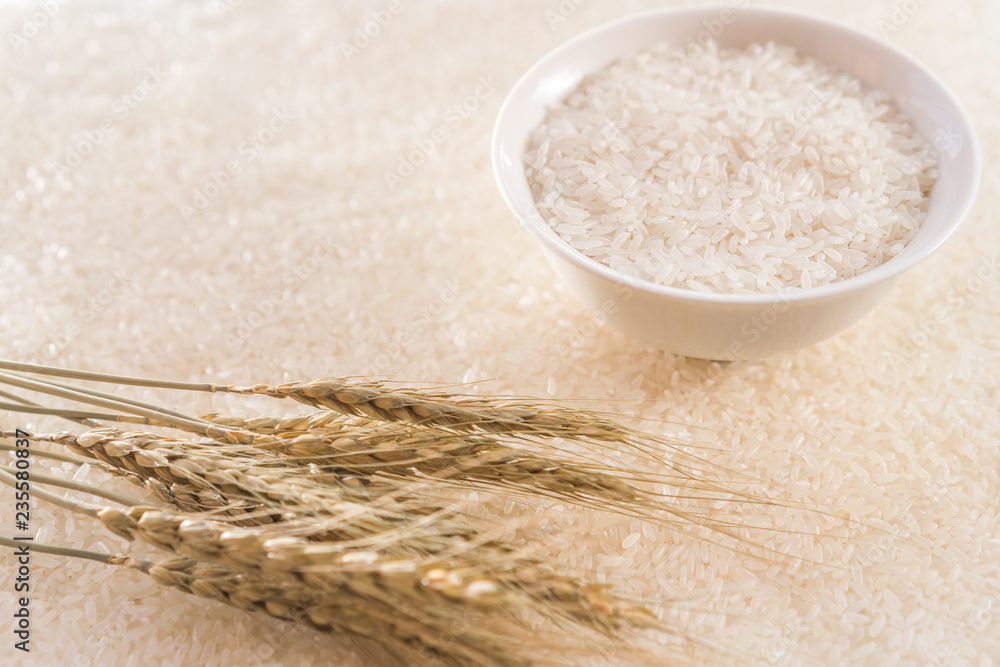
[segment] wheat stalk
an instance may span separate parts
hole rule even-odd
[[[112,557],[109,563],[145,572],[159,584],[191,594],[215,600],[250,612],[262,612],[273,617],[306,625],[324,633],[350,634],[386,642],[386,638],[396,639],[386,647],[398,658],[408,663],[459,666],[473,664],[495,667],[511,667],[529,662],[518,657],[495,631],[460,625],[455,618],[439,618],[415,608],[403,608],[365,592],[359,593],[348,585],[332,594],[303,585],[282,583],[186,558],[165,559],[155,563],[128,558]]]
[[[43,436],[145,487],[177,509],[125,502],[126,509],[47,497],[66,509],[94,517],[110,532],[184,557],[146,570],[187,593],[202,591],[225,602],[251,608],[323,629],[338,629],[381,639],[400,653],[448,664],[520,665],[497,639],[502,624],[540,615],[561,626],[615,638],[631,628],[660,627],[646,610],[563,572],[537,556],[538,545],[519,547],[498,538],[499,528],[467,516],[457,505],[444,505],[434,488],[444,485],[557,499],[648,519],[658,512],[725,532],[729,524],[662,504],[668,499],[768,501],[736,493],[699,470],[700,461],[668,439],[638,432],[597,414],[524,399],[491,398],[391,386],[378,380],[334,378],[277,385],[242,386],[159,381],[1,361],[0,382],[110,411],[48,409],[5,392],[1,408],[61,416],[92,428],[85,433]],[[320,411],[291,417],[250,419],[206,414],[198,417],[56,381],[54,377],[193,391],[222,392],[288,398]],[[602,462],[612,451],[624,449],[661,465],[668,474],[643,474]],[[476,631],[465,633],[457,649],[440,640],[442,627],[467,614],[483,614]],[[178,429],[208,439],[198,441],[98,424],[104,420]],[[49,376],[40,381],[17,374],[26,372]],[[0,481],[10,482],[9,472],[0,469]]]
[[[272,386],[264,384],[242,386],[207,383],[175,382],[113,375],[4,360],[0,360],[1,369],[78,379],[129,385],[198,391],[264,395],[279,398],[290,398],[311,406],[328,408],[347,415],[366,415],[386,421],[405,421],[426,425],[436,425],[504,432],[525,432],[555,436],[579,437],[621,442],[635,433],[618,424],[583,412],[559,407],[540,407],[538,403],[520,400],[499,400],[406,388],[389,390],[382,381],[364,379],[330,378]],[[22,377],[4,373],[5,380],[17,386],[38,388],[36,382],[26,383]],[[141,415],[148,411],[143,405]]]
[[[53,367],[0,359],[0,369],[115,384],[216,393],[254,394],[278,398],[289,398],[310,406],[324,408],[349,416],[364,415],[383,421],[402,421],[424,426],[436,426],[465,431],[480,431],[623,444],[655,460],[679,467],[679,462],[664,461],[659,450],[665,448],[691,463],[705,463],[680,449],[676,442],[632,429],[594,413],[557,406],[549,406],[535,399],[484,397],[412,388],[391,388],[380,380],[334,377],[277,385],[259,384],[248,386],[157,380]],[[0,380],[9,384],[100,406],[124,408],[125,412],[226,441],[245,443],[253,440],[244,429],[225,427],[137,401],[122,399],[98,391],[69,386],[50,380],[39,381],[0,371]]]
[[[80,435],[65,433],[34,438],[59,444],[144,480],[156,480],[166,492],[157,495],[186,511],[225,513],[237,519],[239,524],[258,525],[311,517],[322,518],[332,527],[314,537],[356,543],[363,541],[393,542],[406,535],[405,547],[408,552],[429,553],[441,551],[442,536],[474,540],[476,533],[468,521],[457,518],[454,510],[435,506],[409,497],[418,487],[394,487],[393,493],[374,498],[349,486],[315,475],[297,475],[287,469],[267,466],[260,456],[221,456],[214,447],[200,448],[190,443],[147,432],[125,432],[113,427],[101,427]]]
[[[220,504],[249,500],[248,511],[261,510],[252,514],[238,514],[253,524],[265,523],[263,531],[237,533],[234,525],[177,513],[157,512],[151,507],[135,507],[124,513],[109,507],[90,511],[115,533],[199,558],[227,559],[228,566],[248,561],[269,567],[276,566],[278,553],[268,550],[277,544],[282,554],[294,554],[294,545],[311,557],[336,557],[326,567],[344,565],[337,557],[352,563],[358,558],[389,563],[391,568],[408,567],[412,576],[422,580],[429,571],[443,581],[460,582],[474,572],[496,572],[498,590],[512,591],[603,631],[616,629],[629,614],[628,624],[642,618],[597,589],[559,575],[538,558],[522,556],[516,548],[482,534],[472,523],[448,510],[413,500],[382,497],[366,504],[313,483],[312,479],[275,475],[271,468],[250,466],[217,457],[208,449],[202,456],[183,448],[168,449],[168,438],[142,432],[122,433],[113,427],[104,427],[80,436],[62,433],[48,439],[117,466],[124,466],[140,477],[157,477],[201,491],[207,488],[220,495]],[[320,586],[322,562],[293,560],[287,564],[307,567],[306,576],[320,578],[310,582]],[[238,535],[242,551],[227,550],[221,541],[224,534],[228,540]],[[397,560],[400,554],[417,554],[418,560]],[[455,599],[457,591],[449,589],[445,596]],[[272,520],[275,531],[265,531]],[[151,443],[160,448],[146,450]],[[303,574],[294,568],[286,572]],[[484,590],[484,582],[475,590]]]
[[[534,443],[531,449],[523,445],[515,446],[488,436],[455,433],[437,428],[420,428],[407,425],[374,423],[364,420],[331,419],[332,413],[327,412],[310,419],[301,417],[244,419],[205,414],[204,419],[234,427],[276,436],[275,441],[260,445],[262,449],[282,455],[284,460],[337,473],[368,477],[378,474],[405,477],[418,473],[449,481],[470,481],[477,484],[513,485],[526,489],[543,489],[570,497],[599,497],[604,500],[632,503],[645,496],[644,492],[623,481],[632,472],[605,464],[581,462],[541,454],[538,450],[551,449],[556,456],[566,454],[557,448]],[[300,425],[322,424],[302,431]]]
[[[590,454],[568,451],[565,447],[536,439],[525,441],[507,434],[485,435],[450,431],[446,429],[341,417],[327,411],[312,415],[246,419],[232,416],[202,415],[205,420],[273,436],[275,440],[256,447],[280,455],[290,465],[307,467],[313,475],[324,471],[341,479],[345,474],[369,484],[374,480],[404,482],[415,479],[461,488],[532,497],[543,497],[659,523],[697,524],[728,536],[738,524],[669,503],[673,500],[762,503],[774,502],[758,496],[753,496],[701,477],[692,478],[687,470],[683,474],[641,473],[596,459],[595,454],[609,454],[607,443],[589,443]],[[638,485],[657,485],[664,490],[653,492]],[[314,431],[302,429],[313,424],[319,424]]]
[[[244,386],[165,381],[112,375],[0,360],[0,368],[56,376],[142,386],[197,391],[255,394],[295,400],[315,407],[322,407],[348,415],[365,415],[377,420],[409,422],[422,427],[432,426],[461,432],[478,431],[532,438],[562,438],[581,443],[587,442],[624,446],[676,472],[675,485],[731,495],[733,491],[709,480],[709,475],[699,469],[707,464],[667,439],[636,431],[592,413],[561,407],[547,406],[537,401],[477,397],[409,388],[388,388],[378,380],[330,378],[272,386],[264,384]],[[37,381],[0,371],[0,381],[26,388],[106,407],[115,406],[156,423],[165,422],[176,428],[206,436],[221,442],[262,445],[273,444],[283,425],[259,433],[247,429],[248,424],[221,419],[215,422],[90,390],[64,385],[52,380]],[[324,415],[324,429],[343,430],[346,425]],[[662,456],[663,449],[673,452],[670,460]],[[724,471],[712,468],[717,476]]]
[[[123,510],[106,507],[88,507],[108,530],[127,539],[139,539],[151,545],[202,560],[212,561],[235,569],[265,575],[277,581],[302,583],[316,590],[333,594],[346,587],[358,593],[366,591],[420,609],[439,609],[443,607],[506,609],[525,607],[537,612],[570,618],[607,633],[627,626],[656,625],[650,614],[641,608],[620,604],[600,589],[554,572],[539,561],[502,549],[483,549],[458,540],[451,549],[429,558],[395,558],[371,549],[349,548],[335,542],[317,542],[264,527],[236,528],[219,522],[150,507],[134,507]],[[305,535],[325,529],[322,522],[304,522]]]
[[[306,539],[329,530],[323,518],[288,522],[280,527],[235,528],[225,523],[150,506],[133,506],[123,510],[66,499],[35,488],[35,497],[97,519],[111,532],[130,540],[138,539],[152,546],[220,566],[271,590],[307,591],[311,597],[303,602],[297,615],[291,614],[287,596],[264,605],[270,614],[301,621],[305,618],[301,610],[308,607],[308,622],[327,630],[345,630],[393,642],[413,640],[435,652],[434,636],[441,642],[441,630],[468,613],[511,613],[520,609],[571,620],[611,634],[622,627],[653,626],[653,619],[643,609],[619,603],[601,589],[558,574],[542,563],[487,539],[471,544],[466,536],[452,540],[451,548],[430,558],[405,558],[347,543]],[[486,640],[495,636],[492,631],[461,640],[469,645],[457,648],[448,640],[447,664],[520,665],[502,658],[506,653]],[[13,483],[13,477],[0,470],[0,482]]]
[[[492,438],[398,425],[337,423],[334,433],[327,433],[329,418],[325,415],[318,419],[320,435],[283,430],[275,440],[255,447],[210,445],[183,441],[156,434],[124,431],[116,427],[99,427],[80,435],[64,434],[46,438],[133,474],[159,497],[187,511],[227,508],[230,514],[251,511],[262,503],[255,495],[268,487],[268,501],[282,509],[258,515],[261,520],[304,507],[301,500],[307,492],[293,476],[307,474],[310,484],[324,483],[342,496],[351,480],[364,480],[364,493],[377,495],[415,478],[432,477],[434,482],[469,488],[516,492],[565,500],[582,505],[661,522],[660,513],[681,521],[724,529],[724,523],[662,504],[661,499],[622,480],[631,472],[604,465],[586,465],[540,456],[522,447],[514,448]],[[265,421],[225,418],[226,424],[246,428]],[[288,491],[279,493],[278,482],[291,486]],[[234,476],[239,476],[243,483],[233,483]]]
[[[364,427],[373,422],[349,418],[341,413],[327,410],[321,410],[309,413],[286,416],[263,416],[250,418],[233,415],[224,415],[213,413],[199,416],[203,420],[220,425],[263,434],[291,437],[308,434],[329,434],[338,433],[351,426]]]
[[[446,616],[422,609],[400,607],[371,595],[371,591],[358,592],[348,585],[332,594],[295,582],[284,582],[185,557],[171,557],[157,561],[54,546],[32,542],[31,551],[90,560],[143,573],[161,586],[222,603],[248,612],[261,613],[282,620],[306,626],[323,633],[358,636],[379,641],[398,661],[423,667],[480,665],[484,667],[518,667],[535,663],[531,644],[518,646],[509,640],[514,636],[525,634],[524,628],[510,622],[497,625],[494,620],[489,627],[457,617]],[[0,536],[0,545],[12,549],[24,546],[22,542]]]
[[[0,367],[99,381],[203,391],[227,391],[291,397],[302,402],[374,415],[363,419],[337,418],[328,411],[305,417],[245,420],[209,415],[198,419],[134,401],[121,402],[119,407],[140,406],[146,420],[162,419],[176,428],[199,433],[225,445],[241,443],[284,456],[286,460],[341,484],[345,475],[364,483],[368,492],[381,493],[372,483],[377,478],[384,487],[415,477],[453,486],[539,495],[641,518],[696,524],[730,536],[738,524],[690,507],[695,500],[732,501],[769,504],[774,502],[730,489],[685,464],[665,462],[677,475],[641,475],[603,463],[587,464],[540,456],[532,450],[553,448],[540,439],[560,436],[602,448],[624,443],[655,460],[654,445],[673,446],[661,439],[636,432],[590,413],[519,401],[514,402],[405,389],[385,391],[381,382],[332,378],[306,383],[244,387],[154,381],[0,361]],[[213,494],[191,497],[189,490],[164,488],[162,479],[144,478],[158,495],[187,510],[221,505]],[[82,392],[46,379],[39,389],[66,396],[81,396]],[[495,437],[530,439],[516,448],[470,431],[484,428],[495,431]],[[665,486],[667,490],[652,494],[629,483],[629,479]],[[115,397],[88,389],[82,393],[108,406]],[[414,420],[414,425],[372,423],[373,418]],[[16,386],[35,386],[20,377]],[[685,504],[666,504],[666,500],[680,500]]]

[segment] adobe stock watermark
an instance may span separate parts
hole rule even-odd
[[[949,492],[951,485],[961,480],[960,469],[951,470],[944,476],[921,480],[914,490],[917,494],[909,511],[904,515],[889,522],[883,522],[883,526],[876,533],[866,535],[856,542],[856,548],[852,555],[852,561],[865,569],[891,562],[897,558],[895,550],[899,548],[907,549],[907,544],[899,545],[898,540],[908,540],[913,536],[922,535],[921,520],[934,521],[942,512],[942,504]]]
[[[244,0],[215,0],[213,4],[213,8],[219,18],[224,18],[226,14],[228,14],[234,11],[239,7],[243,5]]]
[[[19,55],[29,41],[38,36],[51,21],[70,0],[42,0],[37,3],[37,9],[23,19],[17,32],[7,31],[7,41],[15,55]]]
[[[124,293],[134,288],[134,280],[125,269],[119,269],[113,273],[112,277],[99,291],[88,298],[76,308],[73,319],[69,322],[59,331],[50,337],[33,356],[46,362],[52,362],[86,326],[94,321]]]
[[[893,349],[885,353],[885,364],[889,370],[898,371],[911,361],[935,339],[947,325],[951,323],[956,312],[977,295],[1000,274],[1000,255],[995,254],[981,259],[972,273],[962,280],[948,292],[943,302],[919,318],[906,334],[899,340]]]
[[[896,547],[896,538],[908,539],[912,535],[920,533],[920,525],[912,513],[907,513],[903,518],[892,523],[886,532],[882,532],[864,537],[858,542],[853,560],[863,568],[868,568],[889,562],[893,557],[893,551]]]
[[[616,153],[624,153],[628,151],[630,147],[630,143],[622,128],[613,121],[609,120],[601,127],[596,140],[597,150],[609,150]]]
[[[278,280],[279,288],[255,302],[251,312],[238,320],[235,330],[224,337],[230,351],[238,351],[242,344],[250,338],[257,329],[265,324],[279,309],[281,305],[291,297],[306,280],[334,255],[337,245],[332,238],[328,237],[318,241],[310,254],[295,266],[282,274]]]
[[[512,212],[513,214],[505,217],[505,220],[509,223],[508,227],[520,234],[526,233],[526,225],[527,223],[543,226],[549,225],[545,218],[538,210],[536,205],[533,201],[525,207],[520,205],[520,203],[516,204]]]
[[[616,284],[614,288],[614,296],[605,299],[596,310],[586,309],[587,319],[580,327],[571,323],[571,337],[568,346],[561,343],[556,343],[556,350],[563,362],[571,362],[580,356],[585,348],[596,338],[598,331],[606,325],[610,319],[618,313],[622,306],[632,298],[639,281],[633,278],[624,278],[625,282]]]
[[[782,632],[773,631],[772,638],[768,641],[763,654],[758,655],[756,660],[752,663],[753,667],[772,667],[776,665],[789,664],[794,657],[794,651],[799,645],[803,637],[808,636],[809,628],[799,618],[793,618],[786,626]]]
[[[747,9],[750,4],[749,0],[741,0],[741,2],[723,8],[715,18],[707,19],[702,22],[702,29],[687,40],[682,52],[685,60],[696,59],[705,53],[710,43],[723,34],[727,27],[736,21],[738,12]]]
[[[390,24],[397,15],[401,13],[404,7],[402,0],[389,0],[383,8],[377,9],[371,9],[366,12],[362,21],[355,27],[351,41],[341,41],[339,45],[341,51],[348,63],[372,44],[373,40],[377,39]]]
[[[963,647],[968,647],[971,643],[972,638],[982,633],[996,622],[996,618],[1000,613],[1000,593],[992,596],[981,598],[967,620],[962,622],[956,630],[956,637],[946,643],[941,647],[928,652],[928,658],[935,667],[954,667],[968,664],[967,658],[963,656]]]
[[[419,334],[439,319],[452,308],[462,294],[461,285],[456,281],[452,279],[445,282],[445,286],[435,298],[420,308],[408,321],[405,326],[396,332],[387,346],[367,363],[361,375],[369,376],[385,374],[393,368],[394,364],[405,352],[407,348]]]
[[[937,163],[944,154],[953,158],[962,144],[963,135],[950,126],[948,127],[940,127],[936,130],[930,146],[905,160],[902,165],[903,169],[916,172],[926,167]]]
[[[192,189],[191,198],[185,203],[179,204],[178,209],[183,219],[187,222],[204,212],[243,172],[246,166],[253,162],[278,135],[288,127],[294,118],[285,107],[273,109],[270,117],[265,124],[252,132],[237,148],[237,155],[217,169],[212,171],[201,185]]]
[[[86,649],[76,651],[73,662],[67,667],[88,667],[98,663],[98,658],[103,655],[105,650],[112,649],[116,646],[135,623],[150,623],[149,619],[137,613],[132,604],[128,604],[123,607],[116,607],[116,613],[104,617],[87,633],[83,643]]]
[[[453,659],[447,659],[448,653],[452,651],[455,645],[465,643],[469,630],[474,627],[474,619],[464,615],[447,621],[447,628],[430,627],[426,629],[432,638],[428,646],[423,646],[417,650],[421,658],[421,664],[425,664],[431,667],[446,667],[454,663]],[[417,663],[408,663],[407,667],[411,665],[415,667]],[[433,588],[435,584],[431,583],[427,586]]]
[[[792,451],[792,455],[800,459],[809,466],[815,467],[819,464],[815,458],[815,452],[819,449],[827,446],[833,441],[835,434],[828,423],[821,422],[816,428],[810,429],[812,436],[806,440],[805,433],[802,434],[802,442],[796,451]]]
[[[568,21],[568,20],[578,9],[590,0],[560,0],[555,10],[549,9],[545,11],[545,17],[548,23],[550,30],[555,30],[560,26]]]
[[[810,92],[809,97],[793,111],[788,112],[783,122],[779,123],[779,128],[788,131],[794,131],[799,126],[807,121],[814,116],[833,98],[834,94],[832,91],[823,91],[810,84],[808,87]]]
[[[288,642],[289,636],[285,633],[266,627],[259,627],[253,631],[253,636],[262,641],[252,652],[250,658],[244,663],[246,667],[264,667],[270,660],[280,658],[280,652]],[[292,624],[291,628],[300,636],[305,635],[300,627]]]
[[[927,0],[901,0],[903,1],[894,3],[888,17],[879,19],[876,23],[876,28],[882,37],[888,37],[898,31],[926,4]]]
[[[395,170],[384,172],[384,179],[390,191],[394,192],[399,185],[414,174],[437,150],[439,146],[447,141],[455,131],[477,111],[482,103],[488,100],[501,84],[492,74],[479,77],[476,87],[471,93],[445,111],[440,122],[427,136],[415,141],[415,148],[405,155],[399,155]]]
[[[739,332],[739,337],[731,342],[728,348],[718,361],[735,361],[744,357],[747,345],[753,345],[777,323],[782,315],[788,311],[790,298],[794,291],[790,289],[784,289],[775,293],[777,301],[764,310],[761,314],[749,318],[742,323]]]
[[[249,655],[240,662],[241,667],[268,667],[286,663],[282,659],[284,651],[290,643],[294,644],[301,640],[308,641],[311,634],[303,624],[285,622],[291,620],[308,618],[310,609],[325,608],[339,608],[343,603],[331,600],[331,594],[317,590],[314,594],[294,604],[288,604],[282,611],[281,620],[266,616],[246,615],[244,623],[251,625],[249,633],[257,640]],[[343,658],[347,660],[358,657],[352,646],[346,645],[339,649],[344,653]]]
[[[173,75],[172,70],[150,65],[145,71],[145,75],[132,89],[121,95],[110,105],[110,115],[103,117],[95,127],[81,132],[79,138],[64,148],[61,161],[52,162],[45,165],[45,170],[59,177],[67,177],[84,163],[113,131],[130,116],[132,112],[152,95],[154,91]]]

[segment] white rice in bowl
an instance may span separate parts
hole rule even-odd
[[[719,50],[713,43],[693,59],[666,45],[625,58],[590,76],[560,104],[550,109],[543,123],[533,131],[523,159],[538,210],[554,230],[575,249],[628,277],[705,292],[751,293],[813,287],[849,278],[874,268],[899,253],[925,219],[928,194],[936,176],[936,155],[887,95],[820,61],[799,56],[793,48],[770,43],[741,50]]]

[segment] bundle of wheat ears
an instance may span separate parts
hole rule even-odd
[[[89,559],[144,572],[161,585],[333,633],[355,634],[378,641],[404,665],[493,665],[574,664],[582,654],[612,650],[624,656],[634,632],[671,632],[651,611],[578,573],[565,572],[545,553],[546,544],[518,544],[502,538],[506,528],[474,516],[458,489],[526,499],[551,499],[652,521],[706,526],[722,535],[737,528],[680,500],[772,502],[737,490],[737,483],[670,440],[629,428],[599,414],[523,399],[476,397],[362,379],[331,378],[283,385],[236,386],[147,380],[0,360],[0,409],[61,417],[79,424],[74,432],[30,433],[31,441],[53,445],[33,449],[32,455],[100,467],[149,491],[159,502],[142,501],[99,487],[32,473],[33,498],[94,519],[115,535],[146,543],[169,554],[161,562],[32,544],[33,550]],[[210,414],[197,417],[75,384],[64,379],[195,392],[223,392],[292,399],[313,409],[298,416],[248,418]],[[662,473],[655,476],[606,463],[620,452],[654,461]],[[42,488],[48,484],[91,493],[96,502],[74,501]],[[24,390],[77,405],[57,408],[25,398]],[[13,486],[15,468],[1,466],[0,481]],[[559,630],[539,640],[539,622]]]

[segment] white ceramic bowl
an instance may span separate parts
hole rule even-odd
[[[656,10],[626,17],[583,33],[542,58],[514,85],[498,115],[492,141],[493,168],[504,198],[522,224],[539,239],[550,262],[572,293],[599,317],[634,338],[667,351],[692,357],[726,360],[758,358],[803,347],[836,334],[865,315],[880,300],[900,275],[926,258],[954,232],[972,204],[980,173],[980,153],[972,124],[954,95],[925,66],[889,43],[841,23],[802,12],[772,8],[744,8],[738,5],[714,5]],[[689,48],[712,35],[721,48],[744,48],[755,42],[774,41],[831,64],[888,93],[939,152],[939,177],[931,193],[927,217],[917,235],[898,256],[862,275],[828,285],[782,294],[739,295],[703,293],[628,279],[570,247],[545,222],[535,207],[521,159],[530,131],[542,123],[547,107],[561,101],[584,77],[623,56],[665,42],[681,48]]]

